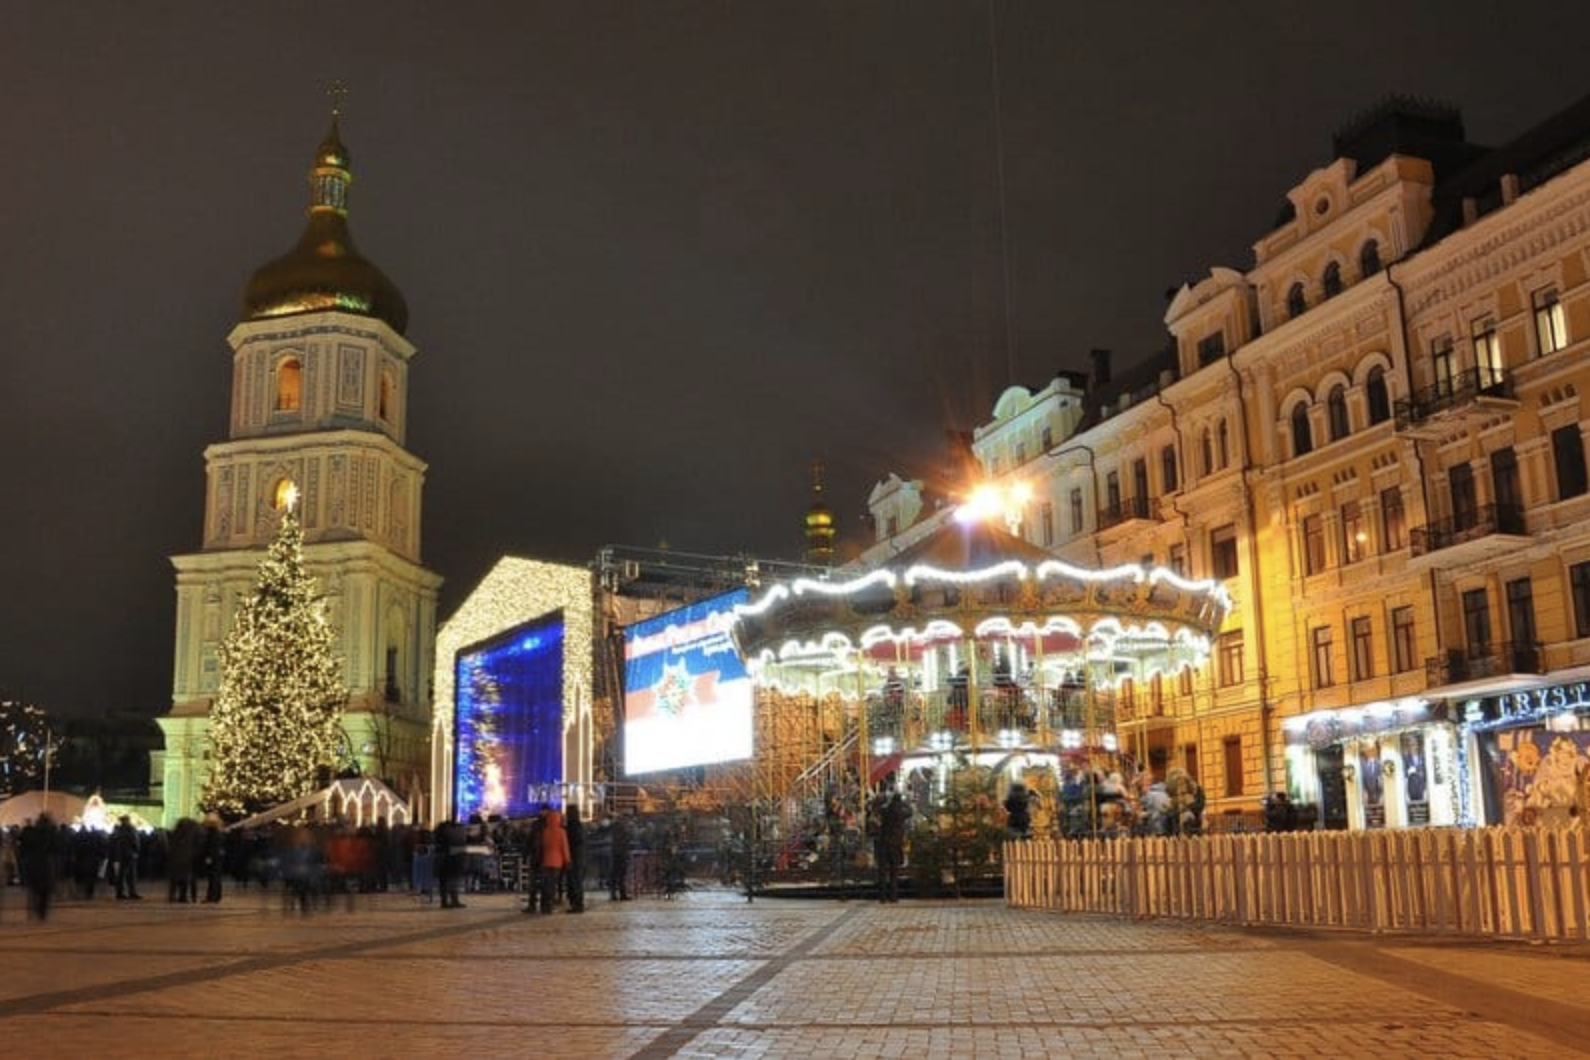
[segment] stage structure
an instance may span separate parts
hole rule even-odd
[[[594,803],[593,752],[595,733],[592,683],[596,580],[589,569],[505,556],[438,632],[432,741],[432,821],[471,816],[530,817],[543,806],[575,802],[588,814]]]
[[[1144,696],[1157,679],[1203,665],[1231,602],[1219,581],[1191,581],[1168,569],[1131,565],[1093,571],[1069,564],[988,522],[949,520],[877,569],[836,581],[800,579],[770,587],[739,609],[734,634],[756,686],[759,784],[781,816],[777,828],[794,830],[815,801],[840,796],[858,816],[871,792],[887,781],[927,802],[945,790],[954,771],[975,765],[1052,790],[1067,763],[1091,763],[1126,753],[1117,736],[1135,698]]]

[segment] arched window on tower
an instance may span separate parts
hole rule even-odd
[[[1228,422],[1222,418],[1217,425],[1217,449],[1218,465],[1222,470],[1230,465],[1230,440]]]
[[[392,421],[394,406],[394,384],[390,372],[382,372],[380,380],[378,399],[378,418],[383,421]]]
[[[1378,243],[1375,239],[1369,239],[1362,247],[1360,253],[1360,272],[1363,277],[1371,276],[1379,272],[1382,267]]]
[[[1210,430],[1206,429],[1201,434],[1200,443],[1201,473],[1206,476],[1212,473],[1214,468],[1212,437]]]
[[[1300,281],[1292,285],[1287,294],[1286,303],[1288,318],[1294,318],[1299,317],[1305,312],[1307,307],[1303,285]]]
[[[1327,405],[1329,432],[1331,441],[1338,441],[1348,436],[1350,430],[1345,387],[1339,384],[1331,390],[1327,400]]]
[[[1307,403],[1300,401],[1294,406],[1290,418],[1293,444],[1293,457],[1298,457],[1308,454],[1312,449],[1312,442],[1309,421]]]
[[[1366,383],[1369,423],[1378,424],[1391,418],[1389,392],[1384,368],[1377,366],[1370,371]]]
[[[279,362],[276,372],[276,397],[275,410],[281,412],[297,411],[301,409],[302,365],[296,357],[289,357]]]
[[[272,503],[274,508],[279,511],[284,511],[291,507],[297,507],[300,495],[295,483],[289,478],[283,478],[276,483],[272,493]]]
[[[1343,286],[1340,263],[1333,261],[1326,266],[1322,278],[1322,285],[1324,296],[1328,299],[1341,293]]]

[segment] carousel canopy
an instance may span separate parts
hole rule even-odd
[[[837,666],[863,652],[882,662],[908,657],[938,643],[971,639],[1022,642],[1033,652],[1101,680],[1175,670],[1205,660],[1213,636],[1231,606],[1221,582],[1189,580],[1168,569],[1131,564],[1099,571],[1075,566],[990,523],[947,522],[935,532],[892,557],[887,564],[844,581],[799,580],[773,586],[738,611],[734,638],[753,671],[770,666]]]

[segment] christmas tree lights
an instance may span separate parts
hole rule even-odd
[[[221,680],[210,714],[211,770],[200,805],[232,819],[249,815],[315,791],[334,768],[343,738],[341,720],[347,697],[334,647],[336,640],[314,580],[303,567],[302,530],[289,505],[283,509],[279,531],[261,563],[253,596],[243,601],[220,648]]]

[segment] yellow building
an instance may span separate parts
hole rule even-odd
[[[1158,776],[1183,765],[1203,781],[1212,825],[1252,823],[1265,795],[1286,788],[1320,826],[1346,829],[1567,819],[1590,763],[1590,492],[1582,395],[1590,394],[1590,99],[1495,150],[1468,144],[1457,111],[1427,103],[1392,99],[1336,135],[1333,160],[1290,188],[1275,228],[1257,236],[1248,269],[1219,267],[1177,291],[1165,315],[1170,346],[1118,377],[1100,350],[1088,376],[1063,374],[1039,391],[1010,387],[971,443],[982,473],[1014,498],[1006,522],[1028,540],[1070,561],[1098,566],[1145,561],[1224,582],[1234,602],[1209,665],[1118,689],[1118,738]],[[921,486],[891,477],[872,494],[878,540],[861,561],[875,563],[943,515],[903,522],[901,497],[920,498]]]

